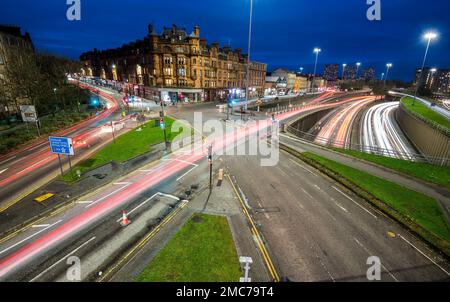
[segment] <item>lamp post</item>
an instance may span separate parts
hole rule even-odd
[[[381,75],[381,81],[383,81],[385,75],[384,71]]]
[[[314,48],[314,53],[316,54],[314,70],[312,85],[311,92],[315,91],[314,90],[315,79],[316,73],[317,68],[318,56],[321,51],[321,49],[319,48]]]
[[[430,69],[430,89],[432,89],[434,82],[434,75],[437,71],[437,68],[434,68]]]
[[[358,79],[358,74],[361,64],[359,61],[358,63],[356,63],[357,68],[356,71],[356,75],[355,76],[357,81]]]
[[[248,98],[249,91],[250,71],[250,61],[251,45],[252,25],[253,5],[253,0],[250,0],[250,7],[249,26],[248,44],[247,61],[246,80],[246,91],[245,98],[246,96],[245,103],[245,110],[247,110]]]
[[[342,73],[342,79],[344,82],[345,78],[345,70],[347,66],[347,64],[345,63],[343,64],[342,65],[343,68]]]
[[[303,72],[304,68],[302,67],[299,68],[300,74],[304,73]]]
[[[386,82],[388,77],[389,71],[393,66],[393,64],[391,63],[390,63],[386,64],[386,66],[387,68],[384,81],[384,87],[386,87]]]
[[[419,78],[417,83],[416,84],[415,92],[413,101],[412,105],[414,107],[417,96],[419,85],[420,85],[422,81],[423,73],[430,45],[432,40],[436,39],[438,35],[434,32],[428,32],[422,37],[427,40],[427,44],[423,61]]]

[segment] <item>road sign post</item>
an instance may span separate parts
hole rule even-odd
[[[50,146],[52,154],[57,154],[60,166],[61,174],[63,177],[63,169],[62,165],[61,156],[59,155],[67,155],[69,158],[69,164],[71,171],[72,169],[71,162],[69,157],[74,155],[74,150],[71,138],[63,137],[49,137]]]

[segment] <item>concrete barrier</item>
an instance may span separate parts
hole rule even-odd
[[[398,123],[405,134],[408,138],[420,152],[428,158],[430,163],[443,166],[450,166],[450,132],[436,126],[417,116],[411,112],[401,103],[396,112],[395,116]]]

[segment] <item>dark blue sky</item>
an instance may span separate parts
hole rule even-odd
[[[425,47],[425,42],[419,38],[428,29],[436,29],[440,35],[439,40],[433,43],[427,66],[450,68],[450,41],[449,37],[450,23],[450,0],[382,0],[382,21],[372,23],[366,19],[367,0],[254,0],[254,11],[252,59],[268,63],[270,70],[280,66],[296,69],[303,65],[306,72],[312,72],[314,60],[313,48],[317,46],[323,48],[319,60],[319,70],[326,63],[349,63],[360,61],[365,65],[374,65],[377,69],[377,76],[381,75],[387,61],[393,62],[392,77],[404,80],[411,80],[415,69],[421,62]],[[2,0],[0,14],[0,23],[19,25],[30,33],[38,49],[77,58],[84,51],[94,48],[103,49],[117,46],[145,37],[148,23],[153,23],[159,33],[164,26],[170,26],[174,23],[188,28],[189,34],[195,24],[200,25],[201,35],[210,42],[217,41],[222,45],[230,42],[232,47],[239,47],[246,51],[248,28],[249,0],[82,0],[82,21],[70,22],[66,19],[66,0]]]

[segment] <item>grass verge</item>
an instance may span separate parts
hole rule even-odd
[[[381,210],[392,218],[398,221],[448,256],[450,256],[450,224],[436,200],[427,196],[370,174],[341,164],[312,153],[300,153],[288,147],[281,145],[282,149],[308,163],[342,184]]]
[[[450,169],[447,167],[441,167],[430,164],[414,162],[366,153],[352,150],[337,148],[331,148],[335,151],[377,164],[403,173],[425,181],[433,183],[450,189]]]
[[[437,113],[430,108],[419,101],[416,101],[414,107],[412,104],[414,99],[410,97],[406,97],[402,99],[402,103],[406,106],[407,109],[415,113],[432,122],[436,123],[450,131],[450,120],[449,120],[445,117]]]
[[[152,145],[158,144],[164,142],[164,133],[162,129],[155,125],[155,121],[151,120],[143,125],[136,128],[116,138],[115,142],[110,143],[88,159],[75,166],[72,171],[70,171],[64,175],[63,179],[67,182],[73,182],[79,179],[76,172],[78,169],[82,174],[88,171],[112,161],[119,162],[123,162],[127,160],[150,151]],[[172,118],[165,117],[168,140],[171,141],[181,132],[171,132],[171,128],[174,121]],[[141,131],[135,131],[140,128],[141,128]]]
[[[219,216],[213,216],[202,214],[195,214],[157,255],[152,261],[136,279],[136,281],[145,282],[237,282],[242,274],[237,254],[230,229],[226,218]]]

